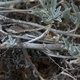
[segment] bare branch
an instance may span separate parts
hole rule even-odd
[[[0,19],[4,19],[6,22],[6,20],[12,22],[21,24],[25,24],[33,26],[42,28],[46,29],[46,26],[40,25],[36,23],[28,22],[23,21],[19,20],[11,19],[4,16],[0,15]],[[80,35],[76,34],[73,34],[68,31],[64,31],[58,30],[51,28],[51,31],[56,34],[56,32],[60,34],[61,34],[74,37],[80,38]]]
[[[50,26],[49,24],[47,29],[43,34],[36,38],[29,41],[28,42],[28,43],[33,42],[42,38],[46,36],[49,32],[51,28],[51,24]]]

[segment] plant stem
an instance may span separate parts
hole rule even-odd
[[[12,1],[0,2],[0,7],[5,6],[5,3],[7,5],[16,4],[22,2],[22,0],[14,0]]]

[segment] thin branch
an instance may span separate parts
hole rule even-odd
[[[51,28],[51,24],[50,26],[49,24],[47,29],[43,34],[36,38],[29,41],[28,42],[28,43],[33,42],[42,38],[46,36],[49,32]]]
[[[42,52],[51,57],[60,58],[66,59],[66,58],[70,59],[74,59],[74,57],[70,56],[57,55],[56,54],[58,53],[55,53],[52,51],[48,49],[49,50],[45,49],[40,51],[42,51]]]
[[[46,80],[44,79],[43,78],[38,71],[35,66],[32,62],[28,55],[28,53],[26,49],[26,47],[25,49],[23,45],[21,45],[22,50],[25,57],[25,60],[27,60],[32,68],[34,70],[32,71],[36,71],[35,72],[41,80]]]
[[[29,10],[23,9],[24,10],[18,9],[13,9],[11,10],[1,10],[0,13],[4,13],[11,12],[31,12],[33,10]]]
[[[61,74],[68,76],[74,80],[78,80],[76,78],[69,74],[65,72],[61,72]]]
[[[19,20],[11,19],[4,16],[0,15],[0,18],[5,20],[6,22],[6,20],[12,22],[21,24],[25,24],[33,26],[42,28],[46,29],[46,26],[40,25],[36,23],[28,22],[23,21]],[[69,33],[69,31],[64,31],[58,30],[51,28],[51,31],[56,34],[56,32],[60,34],[61,34],[74,37],[80,38],[80,35],[76,34]]]
[[[70,33],[74,32],[79,28],[79,24],[77,24],[75,28],[72,30],[70,30]]]
[[[20,30],[16,31],[12,29],[6,29],[7,32],[14,33],[15,34],[16,33],[20,34],[18,33],[26,32],[37,31],[44,29],[45,28],[37,28],[33,29],[28,29]]]
[[[64,49],[64,45],[56,43],[54,44],[45,44],[47,46],[44,46],[44,44],[34,43],[30,43],[24,42],[25,43],[21,43],[25,48],[32,49],[37,49],[41,50],[47,48],[51,50],[63,50]],[[7,47],[6,48],[6,43],[5,42],[0,45],[0,49],[6,49]],[[14,47],[15,48],[21,48],[21,47],[18,42]],[[5,43],[5,44],[4,45],[4,43]],[[1,45],[2,45],[2,46],[1,47]]]
[[[22,2],[22,0],[13,0],[15,1],[10,1],[0,2],[0,5],[1,7],[7,5],[16,4]]]
[[[32,36],[31,38],[29,34],[29,36],[25,35],[21,36],[17,35],[10,35],[13,37],[19,39],[31,40],[32,39]],[[51,43],[51,44],[55,42],[54,40],[47,39],[45,40],[44,41],[46,43]],[[40,42],[43,42],[43,40],[44,39],[41,39],[36,41]],[[34,36],[33,36],[34,39],[36,37]]]
[[[51,50],[63,50],[64,48],[65,47],[61,44],[45,44],[47,46],[44,46],[44,44],[32,43],[29,43],[26,42],[18,44],[15,46],[10,48],[22,48],[23,45],[24,48],[31,49],[36,49],[40,50],[44,53],[47,53],[45,54],[51,57],[62,58],[66,59],[64,58],[73,59],[75,58],[71,56],[70,56],[56,55],[55,53],[55,55],[52,53],[51,52],[49,53],[46,52],[46,48],[50,49]],[[7,48],[5,44],[3,42],[2,47],[0,44],[0,49],[6,49]],[[21,45],[22,45],[22,46],[21,47]]]

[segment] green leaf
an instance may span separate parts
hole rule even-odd
[[[74,53],[76,51],[74,46],[71,44],[70,43],[69,50],[70,52]]]
[[[75,4],[71,3],[73,10],[75,13],[78,12],[79,12],[79,10],[77,6]]]
[[[61,10],[61,6],[59,6],[56,11],[54,16],[57,17],[59,17],[61,15],[61,11],[59,10]]]
[[[57,21],[62,22],[61,17],[61,10],[60,12],[61,6],[59,6],[56,10],[56,6],[57,0],[52,0],[50,5],[50,1],[48,0],[49,1],[45,0],[41,1],[43,0],[39,0],[40,2],[43,6],[44,7],[46,8],[41,8],[37,10],[37,9],[33,11],[33,13],[39,16],[42,20],[42,22],[49,24],[50,23],[54,23],[54,21]]]
[[[67,49],[69,49],[70,44],[64,37],[63,40]]]
[[[52,19],[51,15],[49,18],[45,20],[46,23],[50,23]]]
[[[78,12],[74,14],[76,15],[75,16],[71,15],[70,16],[73,23],[79,26],[80,24],[80,13]]]
[[[77,22],[77,18],[75,16],[71,15],[69,16],[72,18],[70,18],[73,23],[76,24]]]
[[[75,49],[77,49],[80,54],[80,46],[79,46]]]
[[[13,39],[9,34],[8,38],[9,38],[7,42],[7,47],[13,47],[15,43],[16,39]]]
[[[45,0],[39,0],[39,1],[43,8],[45,8]]]
[[[54,20],[56,20],[60,22],[62,22],[61,18],[59,17]]]
[[[65,1],[61,3],[64,8],[67,9],[65,8],[70,8],[70,4],[66,1]]]
[[[65,20],[69,20],[70,18],[70,14],[71,16],[70,9],[72,8],[66,8],[62,13],[61,17],[65,19]]]
[[[80,58],[80,46],[76,46],[78,47],[71,45],[73,44],[70,44],[64,37],[63,40],[68,51],[71,55],[75,57]]]
[[[80,13],[78,13],[80,12],[76,13],[77,20],[77,24],[80,24]]]
[[[53,12],[55,11],[56,7],[57,0],[52,0],[51,3],[52,8]]]
[[[49,10],[51,6],[51,3],[50,5],[49,1],[50,0],[46,1],[46,7],[48,11],[49,11]]]

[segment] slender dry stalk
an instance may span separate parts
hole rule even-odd
[[[48,27],[46,31],[38,37],[27,42],[29,43],[33,42],[42,38],[46,36],[49,32],[51,28],[51,25],[48,25]]]
[[[74,80],[77,80],[75,77],[65,72],[61,72],[61,74],[68,76]]]
[[[4,16],[0,15],[0,20],[1,20],[5,19],[3,20],[8,21],[15,23],[24,24],[34,26],[39,28],[43,28],[46,29],[47,27],[42,25],[36,24],[38,23],[27,22],[19,20],[11,19]],[[56,34],[57,33],[69,36],[80,38],[80,35],[71,33],[68,31],[64,31],[58,30],[51,28],[51,30],[49,30]]]
[[[14,1],[10,1],[0,2],[0,7],[7,5],[6,6],[8,5],[15,4],[22,2],[22,0],[12,0]]]

